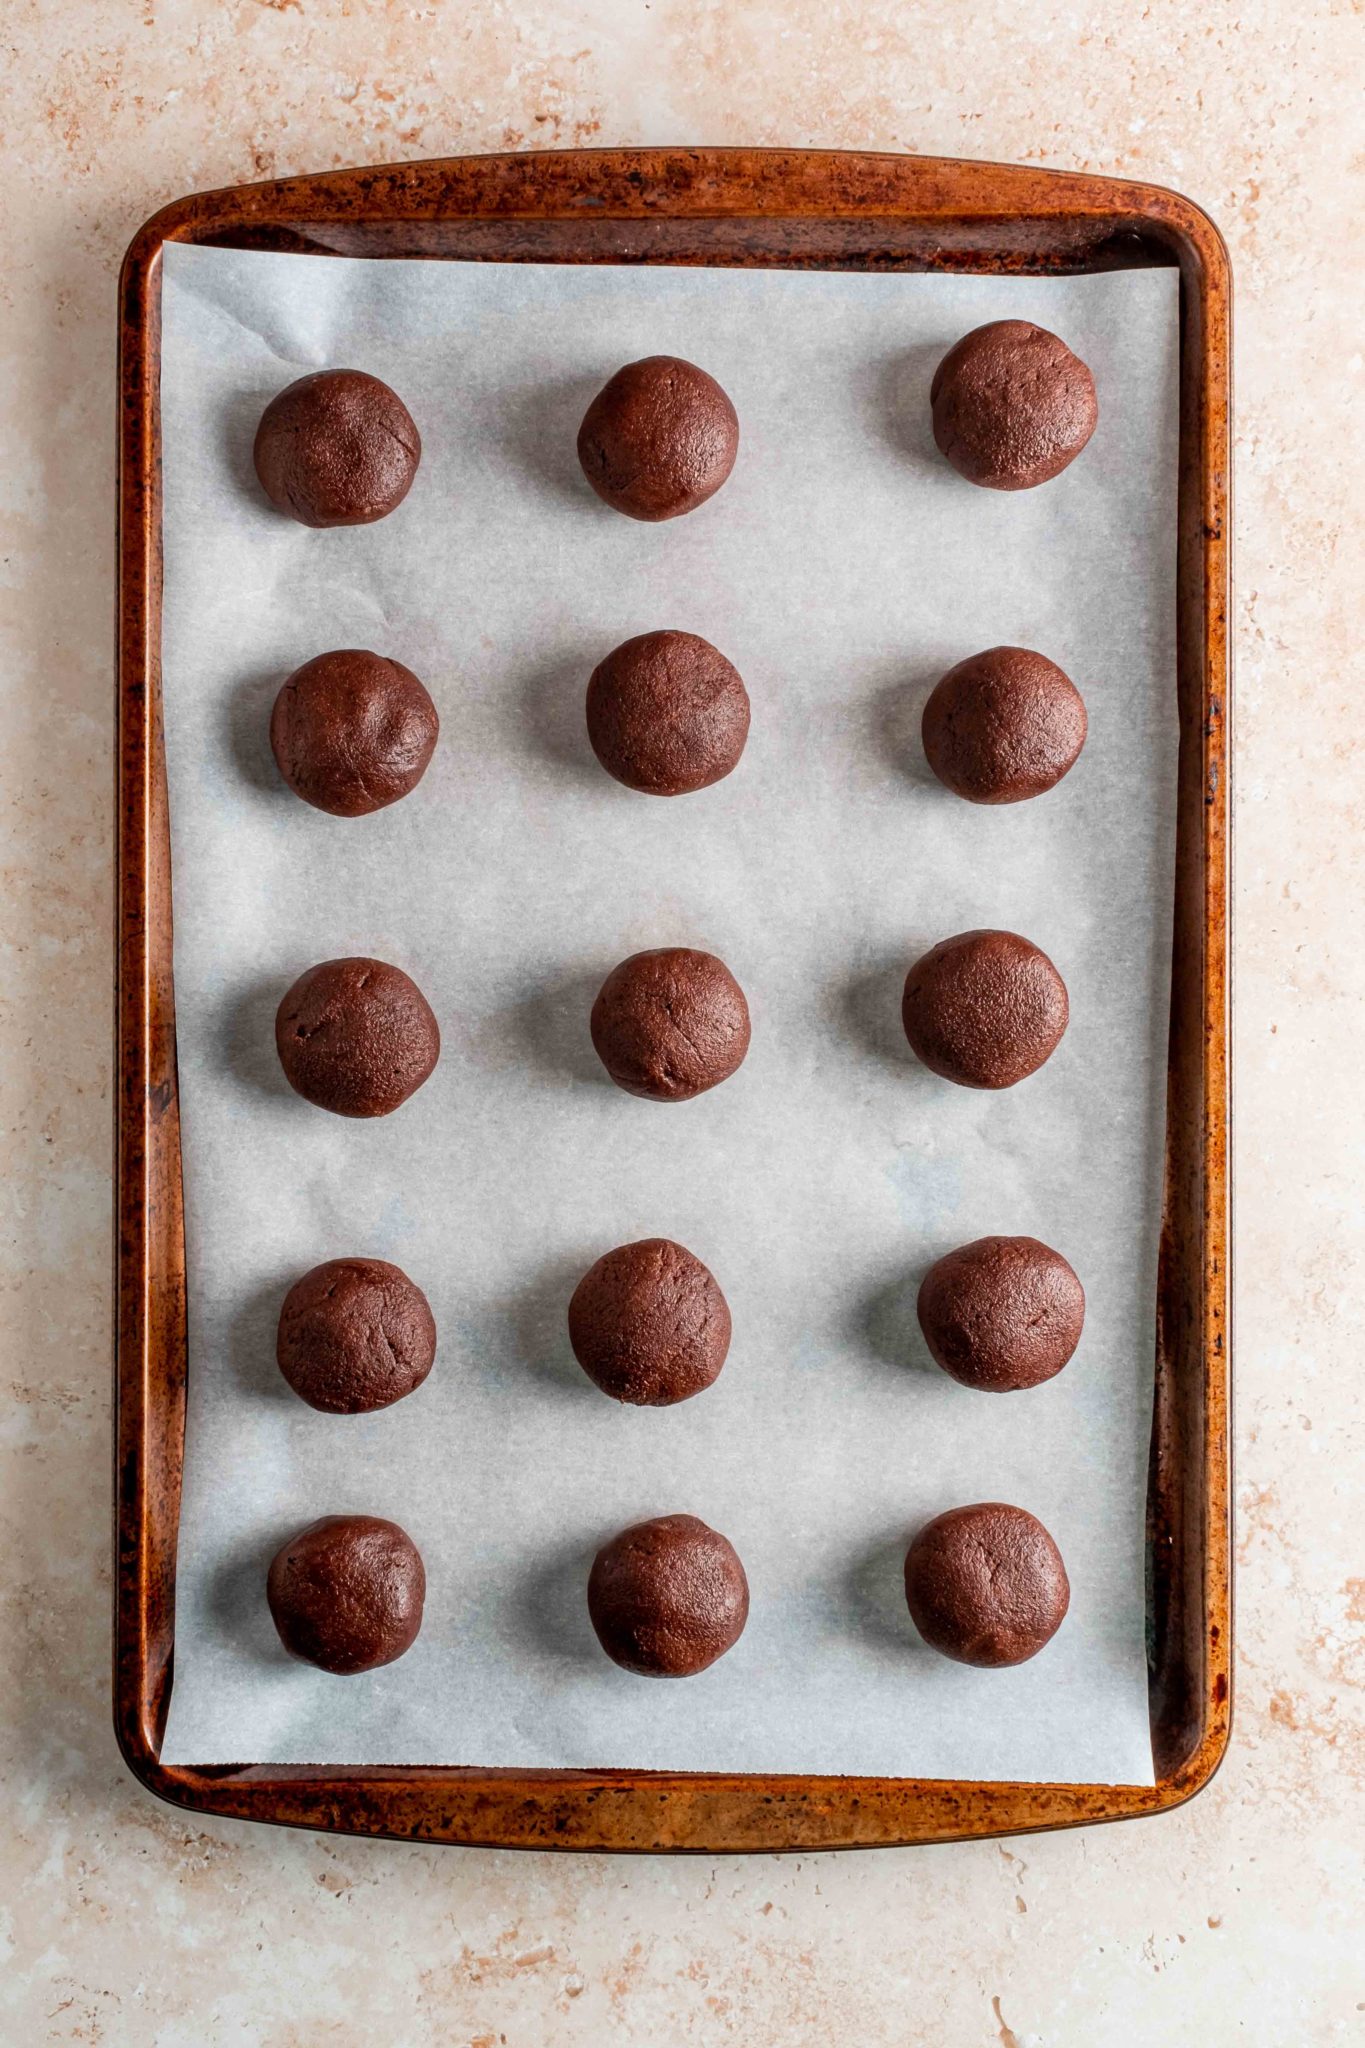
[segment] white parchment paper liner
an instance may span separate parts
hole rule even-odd
[[[189,1265],[191,1376],[168,1761],[454,1762],[1150,1782],[1142,1539],[1153,1355],[1174,833],[1177,275],[1161,269],[1058,281],[368,262],[169,247],[164,256],[165,704],[173,821],[178,1031]],[[931,367],[962,331],[995,316],[1029,316],[1058,331],[1095,369],[1102,421],[1088,452],[1059,481],[1015,496],[967,487],[933,453],[926,402]],[[582,693],[592,663],[624,636],[661,625],[700,631],[737,662],[753,697],[753,734],[738,772],[712,791],[670,803],[631,795],[598,770],[583,734]],[[409,801],[355,823],[312,812],[279,784],[265,731],[283,673],[328,646],[392,653],[427,680],[444,722],[432,770]],[[1046,1653],[1012,1672],[972,1672],[924,1650],[905,1615],[900,1566],[908,1534],[945,1506],[996,1497],[1038,1512],[1060,1543],[1073,1584],[1070,1618]],[[733,1307],[734,1349],[717,1387],[674,1411],[621,1411],[588,1385],[566,1349],[563,1306],[580,1271],[615,1242],[674,1235],[712,1265]],[[253,483],[249,446],[263,403],[295,375],[329,364],[367,368],[395,385],[421,426],[425,459],[408,502],[376,527],[315,534],[275,515]],[[1054,957],[1072,992],[1072,1029],[1042,1073],[1001,1096],[959,1090],[916,1067],[899,1032],[899,987],[909,961],[941,936],[983,924],[1022,930]],[[696,1681],[653,1684],[615,1670],[590,1635],[582,1589],[595,1545],[632,1518],[685,1509],[727,1533],[748,1567],[753,1616],[737,1649]],[[1014,1398],[969,1393],[929,1364],[912,1317],[917,1277],[951,1245],[994,1231],[1037,1234],[1073,1260],[1089,1295],[1083,1345],[1059,1380]],[[363,951],[403,965],[433,1001],[445,1038],[437,1075],[402,1112],[371,1125],[328,1117],[289,1094],[275,1063],[271,1020],[282,990],[315,960]],[[1077,770],[1047,798],[995,811],[961,804],[927,777],[916,737],[924,692],[951,661],[1006,640],[1059,660],[1086,695],[1091,737]],[[732,393],[744,434],[734,478],[706,509],[658,528],[600,507],[577,474],[573,437],[586,400],[619,363],[655,351],[698,360]],[[342,1682],[283,1657],[263,1603],[264,1563],[287,1533],[323,1512],[391,1515],[423,1549],[430,1589],[422,1638],[398,1665]],[[351,1253],[396,1260],[428,1291],[441,1332],[436,1370],[416,1397],[368,1419],[322,1418],[292,1397],[273,1366],[274,1319],[286,1285],[315,1261]],[[614,1091],[590,1052],[586,1011],[602,974],[635,948],[692,942],[722,954],[750,996],[754,1047],[738,1077],[693,1105],[655,1107]]]

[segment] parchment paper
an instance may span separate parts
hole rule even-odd
[[[1149,1782],[1142,1535],[1151,1387],[1173,857],[1177,301],[1173,270],[1047,281],[348,261],[170,247],[164,255],[165,701],[173,824],[178,1024],[190,1294],[190,1393],[168,1759],[655,1767]],[[1103,412],[1090,449],[1061,480],[1016,496],[969,488],[932,451],[926,399],[932,365],[964,330],[994,316],[1029,316],[1060,332],[1094,368]],[[268,754],[267,714],[285,672],[333,646],[368,646],[413,666],[438,700],[443,735],[420,790],[371,819],[332,820],[287,793]],[[737,662],[753,698],[752,738],[737,773],[711,791],[670,802],[630,794],[599,771],[585,740],[581,697],[593,662],[627,635],[664,625],[701,632]],[[924,1649],[905,1616],[900,1567],[908,1535],[944,1507],[996,1497],[1036,1511],[1058,1539],[1072,1580],[1071,1615],[1045,1654],[1009,1673],[959,1668]],[[672,1411],[622,1410],[591,1387],[568,1354],[563,1309],[581,1271],[617,1242],[672,1235],[712,1266],[733,1308],[734,1348],[716,1387]],[[253,482],[249,445],[265,401],[298,374],[325,365],[364,367],[394,384],[420,424],[425,457],[409,501],[377,526],[317,534],[274,514]],[[690,1510],[729,1535],[749,1570],[753,1615],[739,1646],[695,1681],[657,1684],[617,1671],[591,1637],[582,1591],[594,1547],[631,1519]],[[931,942],[980,924],[1022,930],[1053,956],[1071,988],[1072,1028],[1043,1072],[999,1096],[956,1089],[914,1064],[897,1019],[905,968]],[[967,1392],[930,1365],[912,1315],[916,1282],[935,1256],[985,1232],[1037,1234],[1074,1262],[1089,1295],[1082,1347],[1057,1381],[1017,1397]],[[273,1054],[272,1013],[289,982],[320,958],[371,953],[409,970],[437,1009],[445,1045],[434,1079],[396,1115],[370,1124],[332,1118],[289,1093]],[[657,351],[698,360],[732,393],[744,434],[734,477],[708,508],[662,527],[639,526],[600,506],[577,473],[573,437],[588,398],[621,362]],[[1058,659],[1086,695],[1091,736],[1072,777],[1042,800],[991,811],[956,801],[927,776],[917,738],[923,695],[952,661],[1005,640]],[[398,1519],[427,1560],[427,1620],[411,1654],[376,1674],[340,1681],[283,1657],[263,1602],[265,1562],[294,1528],[340,1510]],[[437,1366],[419,1394],[373,1418],[324,1418],[289,1393],[272,1360],[278,1302],[305,1268],[348,1253],[395,1260],[429,1293],[440,1332]],[[591,994],[621,956],[669,942],[718,951],[749,994],[753,1050],[737,1077],[691,1105],[653,1106],[613,1089],[586,1034]]]

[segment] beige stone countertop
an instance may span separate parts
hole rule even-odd
[[[1356,651],[1361,607],[1365,14],[1357,0],[1034,0],[787,0],[8,0],[0,14],[0,416],[0,775],[3,803],[0,1515],[0,2043],[509,2048],[837,2043],[856,2048],[1144,2048],[1253,2041],[1268,2048],[1365,2041],[1365,1330],[1361,1171],[1365,1158],[1365,688]],[[1230,243],[1237,287],[1237,1396],[1239,1649],[1234,1745],[1212,1787],[1172,1817],[1048,1837],[838,1857],[619,1860],[425,1849],[194,1822],[143,1793],[118,1759],[108,1716],[115,273],[132,232],[159,204],[188,190],[344,164],[608,141],[821,145],[994,158],[1150,179],[1178,187],[1211,211]]]

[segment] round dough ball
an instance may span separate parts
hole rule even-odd
[[[750,1044],[750,1021],[745,995],[723,962],[709,953],[688,948],[666,948],[638,953],[619,964],[605,980],[591,1009],[590,1027],[593,1046],[613,1081],[626,1092],[657,1101],[681,1101],[695,1097],[730,1077],[740,1067]]]
[[[277,1361],[283,1377],[301,1398],[319,1411],[340,1414],[366,1413],[387,1407],[415,1390],[426,1379],[435,1357],[436,1325],[424,1293],[395,1265],[375,1259],[352,1258],[328,1261],[310,1270],[291,1287],[281,1308],[277,1335]]]
[[[410,1648],[421,1628],[425,1591],[425,1574],[421,1556],[409,1536],[395,1523],[369,1515],[325,1516],[301,1530],[282,1547],[270,1565],[267,1582],[267,1602],[282,1644],[294,1656],[336,1674],[351,1675],[393,1662]]]
[[[959,796],[979,804],[1017,803],[1049,790],[1067,774],[1082,750],[1088,729],[1083,698],[1061,668],[1038,653],[1005,645],[968,658],[946,672],[928,699],[921,720],[925,756],[938,779]]]
[[[1022,490],[1047,482],[1068,467],[1089,441],[1099,417],[1094,383],[1090,370],[1056,335],[1025,320],[1002,320],[982,326],[965,335],[940,362],[932,381],[930,395],[935,443],[951,465],[971,483],[998,490]]]
[[[673,1241],[657,1238],[626,1244],[606,1254],[589,1269],[574,1292],[568,1310],[569,1335],[575,1355],[588,1377],[611,1398],[633,1405],[668,1406],[690,1398],[712,1385],[724,1365],[731,1337],[731,1317],[723,1293],[708,1268],[688,1250]]]
[[[983,1668],[1017,1665],[1036,1655],[1059,1629],[1069,1606],[1069,1584],[1061,1555],[1047,1530],[1035,1517],[1018,1507],[993,1502],[961,1507],[940,1515],[919,1531],[904,1561],[906,1598],[913,1623],[926,1644],[951,1659]]]
[[[437,1020],[420,990],[401,969],[372,958],[352,957],[322,962],[297,979],[278,1007],[275,1028],[277,1050],[285,1076],[294,1090],[316,1106],[351,1117],[377,1117],[394,1111],[428,1079],[439,1058],[440,1036]]]
[[[342,817],[363,816],[396,802],[417,786],[429,763],[440,731],[437,710],[421,681],[400,663],[364,650],[347,649],[321,654],[295,670],[286,680],[273,704],[269,741],[282,778],[297,795],[320,810]]]
[[[391,513],[408,494],[421,458],[421,440],[415,424],[400,398],[382,381],[364,372],[340,368],[304,376],[279,393],[265,409],[255,437],[253,460],[260,483],[275,507],[311,528],[324,528],[371,523]]]
[[[919,1059],[938,1075],[965,1086],[994,1090],[1012,1086],[1042,1066],[1055,1050],[1067,1027],[1069,1009],[1066,985],[1048,957],[1028,940],[1007,931],[979,930],[958,935],[935,946],[910,969],[903,992],[902,1017],[906,1037]]]
[[[918,1293],[917,1314],[929,1351],[944,1371],[964,1385],[988,1391],[1015,1391],[1039,1385],[1059,1373],[1073,1355],[1083,1332],[1085,1292],[1071,1265],[1058,1253],[1031,1237],[989,1236],[959,1247],[936,1262],[925,1276]]]
[[[655,523],[695,510],[719,490],[731,473],[738,449],[739,425],[734,406],[720,385],[702,369],[677,357],[653,356],[624,366],[600,391],[589,406],[578,432],[577,451],[584,474],[597,495],[613,508],[636,519]]]
[[[639,635],[618,647],[592,672],[585,705],[589,738],[600,763],[615,779],[635,790],[663,797],[689,793],[718,782],[732,771],[743,752],[750,724],[750,702],[738,670],[713,646],[701,637],[672,629]]]
[[[676,1677],[694,1675],[711,1665],[737,1642],[749,1615],[749,1590],[742,1563],[728,1540],[691,1515],[671,1515],[629,1526],[598,1551],[588,1581],[588,1604],[591,1623],[606,1654],[624,1669],[646,1676]]]

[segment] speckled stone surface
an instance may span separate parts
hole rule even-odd
[[[0,978],[0,1774],[0,2037],[4,2042],[259,2048],[603,2048],[729,2042],[756,2048],[835,2040],[876,2048],[1345,2042],[1365,2038],[1359,1916],[1365,1881],[1365,1548],[1359,1502],[1365,1431],[1361,1041],[1365,828],[1356,643],[1363,516],[1359,221],[1365,188],[1358,82],[1365,69],[1365,17],[1346,0],[1253,0],[1236,12],[1181,0],[829,6],[810,0],[497,0],[9,0],[0,29],[8,85],[0,144],[0,676],[5,968]],[[1239,1670],[1234,1748],[1210,1790],[1173,1817],[1066,1836],[839,1857],[619,1861],[418,1849],[194,1823],[143,1794],[118,1761],[108,1722],[114,281],[124,245],[156,205],[188,189],[340,164],[520,147],[662,141],[809,143],[1011,159],[1171,182],[1211,209],[1231,243],[1238,291],[1238,1334]]]

